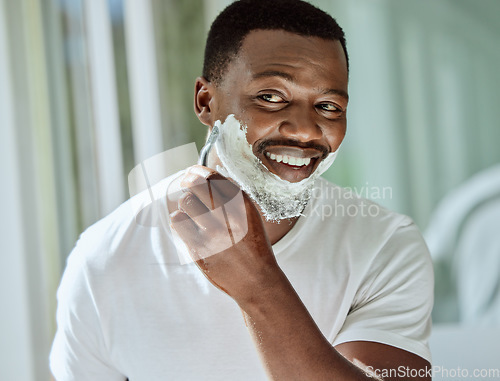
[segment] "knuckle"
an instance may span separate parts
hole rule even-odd
[[[181,224],[183,222],[189,219],[189,217],[183,212],[179,210],[177,211],[176,211],[170,215],[170,219],[172,224],[175,225]]]
[[[195,175],[204,179],[208,179],[211,175],[215,174],[219,174],[218,173],[217,171],[210,168],[199,165],[195,165],[191,167],[190,167],[187,172],[188,173]]]
[[[182,207],[184,207],[188,206],[193,203],[193,201],[194,195],[190,192],[189,191],[184,193],[179,197],[178,204],[180,209],[182,209]]]
[[[186,173],[182,179],[180,183],[180,186],[184,189],[189,189],[202,184],[206,182],[205,178],[197,174],[190,173]]]

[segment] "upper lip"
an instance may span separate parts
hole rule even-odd
[[[312,148],[302,148],[291,146],[281,146],[276,145],[272,146],[266,147],[265,152],[269,152],[271,154],[286,156],[290,156],[298,158],[302,158],[317,159],[323,156],[322,152]]]

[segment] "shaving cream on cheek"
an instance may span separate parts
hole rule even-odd
[[[222,174],[233,179],[259,206],[265,218],[270,221],[276,221],[300,216],[311,197],[314,182],[322,173],[328,169],[335,159],[338,150],[322,161],[312,175],[296,183],[289,182],[270,172],[264,165],[253,153],[252,147],[246,139],[246,128],[233,115],[229,115],[223,124],[219,121],[215,122],[219,129],[219,135],[215,143],[216,151],[223,167],[217,166],[217,170]]]

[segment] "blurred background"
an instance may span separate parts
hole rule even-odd
[[[201,73],[204,42],[210,22],[231,0],[0,0],[0,201],[2,216],[0,224],[0,337],[0,380],[48,380],[47,359],[55,329],[55,294],[66,260],[80,233],[128,198],[127,176],[134,166],[157,153],[194,141],[200,150],[207,132],[192,112],[194,80]],[[498,352],[500,309],[500,172],[494,165],[500,162],[500,0],[317,0],[311,2],[334,16],[345,30],[351,65],[348,134],[338,159],[325,177],[399,212],[410,215],[424,232],[436,264],[435,353],[435,361],[452,365],[453,348],[472,347],[482,360]],[[479,367],[481,359],[470,365]]]

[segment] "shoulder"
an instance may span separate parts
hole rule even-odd
[[[166,227],[168,223],[168,211],[166,205],[166,197],[168,186],[173,176],[159,182],[152,187],[141,192],[123,203],[115,210],[86,229],[80,236],[73,250],[68,258],[68,268],[73,263],[78,266],[90,267],[93,273],[103,271],[119,262],[125,262],[130,263],[139,260],[151,260],[147,257],[162,255],[163,250],[168,252],[172,243]]]
[[[378,189],[367,189],[363,190],[346,188],[333,184],[321,178],[316,184],[313,197],[310,205],[306,211],[306,217],[309,234],[337,252],[336,256],[344,258],[352,265],[356,265],[359,272],[380,272],[386,265],[393,271],[399,271],[394,267],[405,268],[413,268],[417,266],[428,274],[432,271],[432,265],[427,247],[418,228],[410,217],[390,210],[361,196],[383,198],[382,192],[390,192],[390,190]],[[386,193],[386,197],[392,196]]]

